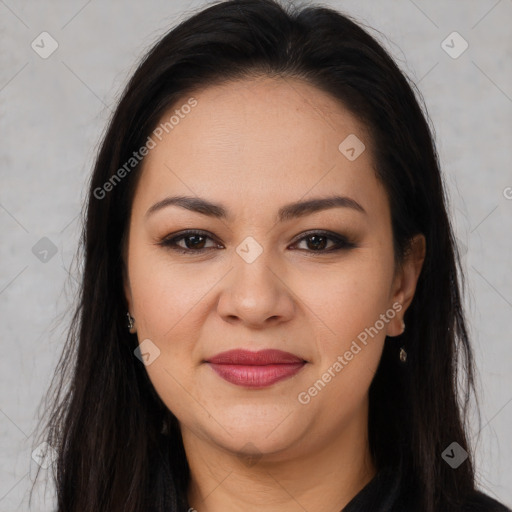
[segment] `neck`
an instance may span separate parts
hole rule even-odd
[[[290,448],[277,454],[260,454],[252,459],[230,451],[195,435],[189,429],[182,427],[182,435],[191,477],[187,493],[190,507],[200,512],[237,512],[241,510],[248,512],[268,512],[278,510],[282,512],[295,512],[309,510],[330,512],[343,509],[347,504],[374,476],[376,471],[370,456],[365,416],[347,426],[341,431],[322,439],[297,442],[300,447]]]

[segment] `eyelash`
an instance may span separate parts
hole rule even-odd
[[[356,244],[348,240],[346,237],[326,231],[310,231],[305,233],[302,237],[294,242],[295,245],[313,236],[319,236],[327,238],[337,243],[334,249],[314,250],[310,250],[306,249],[305,251],[310,253],[314,256],[318,256],[349,249],[356,247]],[[211,247],[199,249],[193,249],[183,248],[176,245],[177,241],[197,235],[213,240],[207,232],[192,230],[188,230],[180,233],[176,236],[166,238],[157,243],[159,245],[182,254],[193,255],[200,254],[215,248],[216,247]],[[298,249],[303,251],[304,249]]]

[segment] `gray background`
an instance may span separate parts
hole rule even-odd
[[[0,465],[0,511],[28,510],[28,491],[38,465],[31,458],[38,407],[51,379],[60,352],[78,275],[71,262],[79,237],[81,205],[98,142],[115,102],[142,54],[169,28],[207,4],[203,1],[45,1],[0,0],[1,37],[0,56],[0,223],[1,237],[0,296],[2,357],[0,361],[0,440],[2,455]],[[480,486],[490,494],[512,506],[512,376],[509,369],[512,352],[510,320],[512,313],[512,279],[509,271],[512,254],[512,155],[512,0],[435,1],[389,0],[376,2],[334,0],[323,2],[354,16],[384,34],[373,32],[420,88],[436,130],[436,139],[450,199],[451,214],[462,249],[467,276],[467,313],[479,371],[482,414],[481,430],[473,423],[473,438],[477,439],[477,463]],[[47,60],[40,57],[30,45],[42,31],[48,31],[60,46]],[[467,50],[455,60],[446,53],[440,43],[455,30],[470,44]],[[49,485],[44,503],[44,484],[39,483],[33,510],[52,510],[53,489]],[[33,246],[44,237],[50,239],[56,253],[34,255]],[[456,51],[462,47],[455,41],[452,45]]]

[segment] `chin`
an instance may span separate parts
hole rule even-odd
[[[208,425],[203,425],[202,429],[204,433],[211,436],[212,440],[232,451],[238,452],[245,449],[249,454],[252,450],[258,453],[272,454],[285,450],[301,440],[308,428],[304,425],[286,409],[273,407],[236,406],[228,412],[224,411],[223,414],[216,415],[212,409],[211,413],[216,420],[210,419]]]
[[[248,429],[244,431],[237,432],[230,436],[225,433],[221,433],[219,438],[212,439],[214,442],[226,450],[235,454],[243,459],[258,459],[265,457],[266,461],[271,462],[289,458],[289,453],[294,447],[299,440],[300,436],[296,438],[287,431],[280,435],[270,436],[266,433],[259,432],[253,429]]]

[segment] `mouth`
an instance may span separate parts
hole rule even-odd
[[[293,354],[277,350],[263,350],[256,352],[245,350],[232,350],[218,354],[205,362],[222,378],[233,384],[250,388],[262,388],[270,386],[277,382],[291,377],[298,373],[308,362]]]

